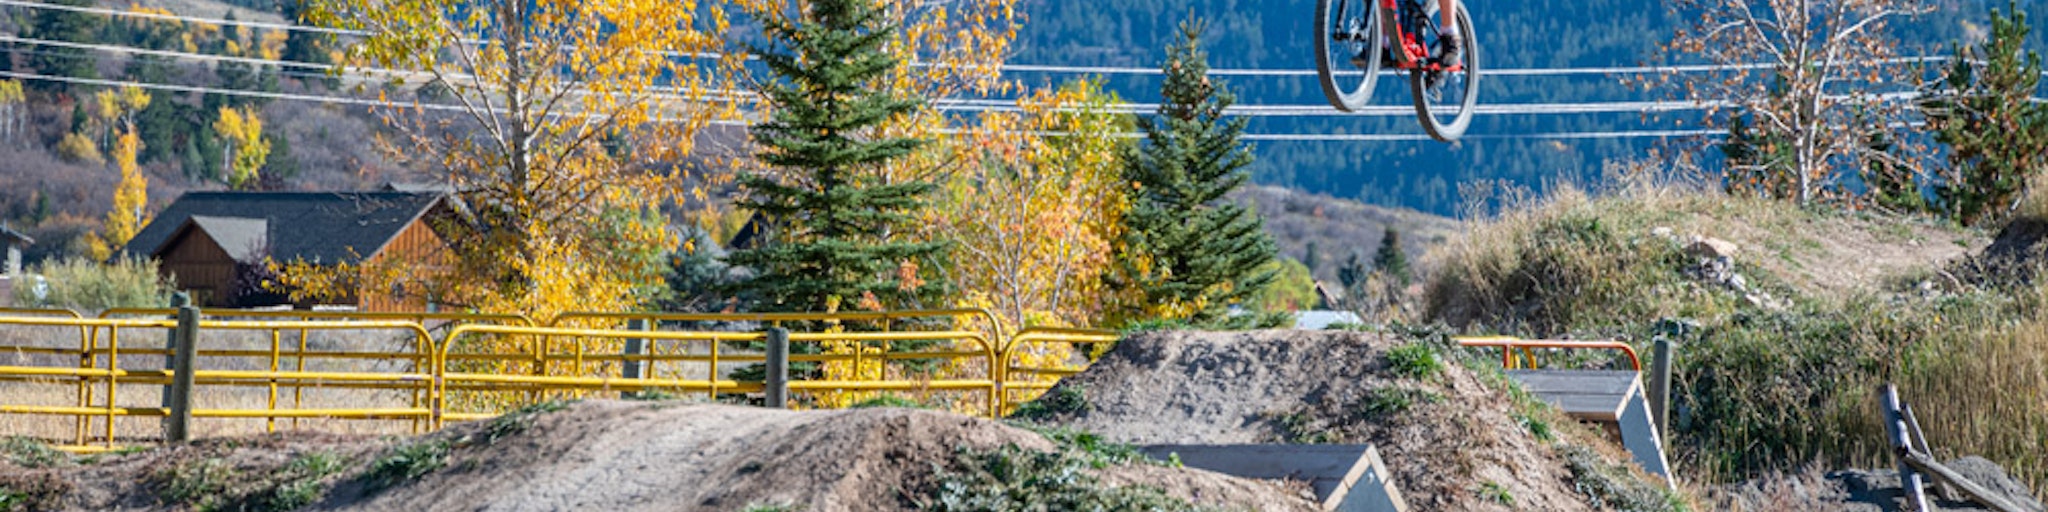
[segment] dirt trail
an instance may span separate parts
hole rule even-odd
[[[1535,437],[1507,397],[1458,364],[1446,364],[1436,376],[1417,379],[1398,377],[1390,369],[1386,351],[1402,343],[1377,334],[1330,331],[1259,331],[1230,333],[1160,332],[1130,336],[1084,373],[1066,379],[1049,396],[1080,392],[1082,405],[1052,412],[1040,420],[1096,432],[1112,440],[1136,444],[1205,443],[1365,442],[1376,444],[1410,506],[1417,510],[1588,510],[1593,502],[1575,490],[1576,478],[1562,447]],[[1619,467],[1620,453],[1610,445],[1575,451],[1582,457],[1603,458],[1602,464]],[[1566,422],[1554,426],[1557,436],[1586,429]]]
[[[587,401],[513,421],[483,420],[413,439],[350,437],[306,433],[210,439],[199,443],[118,456],[92,464],[35,469],[36,482],[53,481],[66,490],[41,508],[80,510],[130,509],[181,510],[164,474],[174,468],[192,477],[211,470],[220,488],[203,492],[239,496],[277,484],[262,480],[286,472],[293,461],[316,451],[345,457],[350,468],[320,480],[330,491],[309,509],[377,511],[458,510],[522,511],[595,510],[733,511],[755,506],[785,506],[810,512],[912,510],[935,495],[940,469],[956,467],[960,450],[992,450],[1009,445],[1040,452],[1062,449],[1040,434],[986,419],[932,411],[901,409],[867,409],[799,412],[736,406],[662,402]],[[1135,464],[1093,470],[1105,485],[1146,485],[1199,506],[1252,510],[1311,511],[1301,489],[1191,469]],[[448,445],[445,467],[380,491],[365,490],[365,470],[402,446]],[[0,474],[17,469],[0,460]]]

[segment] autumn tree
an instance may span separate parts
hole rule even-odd
[[[1945,78],[1920,106],[1937,141],[1949,147],[1948,163],[1934,189],[1943,213],[1967,225],[2000,221],[2016,207],[2030,181],[2048,172],[2048,107],[2034,97],[2043,72],[2039,55],[2022,47],[2030,31],[2024,13],[2009,4],[2010,17],[1992,11],[1990,39],[1978,49],[1960,45]]]
[[[1225,195],[1248,180],[1249,150],[1239,140],[1247,121],[1225,117],[1225,111],[1234,101],[1234,95],[1207,76],[1207,55],[1199,46],[1202,24],[1192,22],[1181,25],[1181,40],[1170,46],[1164,66],[1163,101],[1156,116],[1137,120],[1146,140],[1124,155],[1122,178],[1130,187],[1130,204],[1120,221],[1123,228],[1111,281],[1123,293],[1122,308],[1125,321],[1147,318],[1185,319],[1199,324],[1223,321],[1230,306],[1252,296],[1274,279],[1274,271],[1260,268],[1275,258],[1275,243],[1263,233],[1261,219],[1243,206],[1224,200]]]
[[[120,176],[113,198],[112,207],[106,216],[100,232],[88,234],[85,238],[89,255],[95,261],[107,261],[122,247],[126,245],[152,217],[146,209],[147,195],[147,178],[138,167],[138,157],[140,150],[140,139],[131,126],[116,139],[112,155]]]
[[[1678,0],[1672,7],[1693,20],[1664,47],[1671,60],[1728,66],[1724,71],[1708,74],[1669,74],[1647,82],[1686,99],[1712,107],[1701,121],[1709,126],[1742,130],[1750,146],[1736,148],[1729,161],[1729,189],[1806,203],[1825,199],[1838,191],[1841,180],[1872,160],[1897,159],[1895,155],[1871,151],[1874,134],[1891,130],[1904,111],[1879,92],[1897,84],[1896,43],[1886,29],[1892,19],[1925,11],[1915,0],[1831,0],[1754,2],[1749,0]],[[1734,155],[1770,158],[1738,158]]]
[[[226,143],[222,165],[224,180],[231,190],[251,190],[259,183],[258,171],[262,168],[270,153],[270,141],[264,137],[262,122],[253,108],[222,107],[213,128]]]
[[[946,142],[964,168],[945,183],[939,197],[941,236],[955,244],[954,256],[945,270],[961,291],[963,304],[995,310],[1011,331],[1032,325],[1091,326],[1100,324],[1105,305],[1102,277],[1121,227],[1116,223],[1125,203],[1117,155],[1127,143],[1120,135],[1129,129],[1128,117],[1109,110],[1114,98],[1093,82],[1082,81],[1055,89],[1040,89],[1018,100],[1019,113],[989,113],[964,139]]]
[[[9,143],[17,143],[21,140],[24,127],[26,96],[21,82],[14,80],[0,80],[0,141],[5,141]]]
[[[918,99],[889,93],[876,87],[902,62],[881,50],[896,26],[887,23],[875,6],[864,0],[821,0],[804,4],[801,18],[764,20],[773,46],[753,51],[777,78],[762,85],[762,92],[774,108],[772,117],[751,130],[760,150],[757,156],[773,173],[748,172],[738,179],[747,196],[739,203],[770,221],[765,242],[730,254],[727,261],[758,273],[740,287],[758,298],[756,309],[771,311],[830,311],[838,309],[916,309],[936,304],[944,283],[925,279],[921,270],[943,255],[944,243],[907,240],[907,228],[935,185],[922,181],[884,182],[873,171],[920,148],[927,141],[879,133],[876,127],[893,117],[906,115],[918,108]]]
[[[305,14],[317,24],[368,32],[347,47],[343,64],[408,71],[416,78],[392,83],[399,96],[431,82],[446,94],[430,103],[386,95],[384,112],[397,135],[382,140],[382,147],[399,162],[432,169],[457,192],[469,212],[440,229],[456,252],[452,262],[432,269],[358,269],[367,288],[388,276],[425,279],[443,301],[499,312],[517,312],[544,318],[563,310],[621,310],[636,304],[635,292],[659,282],[662,250],[675,242],[657,208],[684,195],[678,166],[697,130],[732,112],[729,104],[709,102],[716,90],[731,87],[720,70],[738,67],[739,56],[709,62],[677,58],[675,54],[720,51],[729,26],[722,4],[644,0],[595,2],[495,0],[311,0]],[[606,140],[629,142],[606,148]]]

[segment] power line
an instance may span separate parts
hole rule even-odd
[[[369,99],[332,96],[266,92],[121,80],[110,80],[55,76],[0,70],[0,77],[110,87],[137,87],[145,89],[186,93],[214,94],[280,100],[454,112],[467,112],[462,106],[429,103],[401,104]],[[1672,131],[1636,131],[1558,132],[1518,134],[1469,134],[1465,139],[1486,140],[1551,139],[1555,140],[1637,138],[1664,138],[1723,134],[1719,130],[1676,130]],[[1335,142],[1400,141],[1422,141],[1433,140],[1421,135],[1385,134],[1245,134],[1241,137],[1246,141]],[[716,119],[707,121],[710,125],[729,126],[751,126],[747,121]],[[1126,132],[1111,135],[1134,138],[1145,135],[1137,132]],[[1032,135],[1043,136],[1068,135],[1063,133],[1041,132]],[[957,130],[942,130],[941,133],[957,133]],[[660,122],[677,122],[670,118]]]
[[[82,7],[17,0],[0,0],[0,6],[13,6],[34,9],[51,9],[109,16],[245,27],[284,31],[299,31],[365,37],[372,35],[369,31],[302,25],[218,19],[128,11],[93,7]],[[1552,76],[1714,72],[1721,71],[1767,69],[1774,64],[1751,64],[1538,68],[1483,70],[1485,76]],[[1002,64],[999,69],[1006,72],[1022,72],[1109,75],[1160,75],[1165,72],[1157,68],[1104,66],[1075,66],[1028,64]],[[1208,70],[1211,76],[1291,77],[1316,76],[1318,71],[1299,69],[1255,69],[1220,68]],[[1947,56],[1919,56],[1882,59],[1876,63],[1885,64],[1947,61]],[[660,52],[670,57],[721,59],[723,54],[708,52]],[[937,67],[942,65],[922,62],[911,62],[915,67]],[[464,44],[483,44],[483,40],[463,39]],[[1383,71],[1382,74],[1394,74],[1398,71]]]
[[[1622,101],[1618,102],[1504,104],[1486,104],[1475,107],[1475,113],[1481,115],[1519,115],[1625,113],[1654,113],[1699,110],[1732,106],[1729,102],[1657,101]],[[178,59],[325,70],[332,66],[289,61],[215,55],[141,48],[129,46],[80,43],[0,35],[0,42],[69,48],[112,53],[128,53]],[[1252,117],[1400,117],[1414,114],[1411,107],[1399,105],[1373,106],[1346,113],[1322,104],[1279,104],[1275,105],[1236,105],[1225,110],[1225,114]],[[939,99],[932,102],[942,112],[1023,112],[1024,108],[1016,105],[1015,100],[987,99]],[[688,102],[758,97],[752,92],[714,89],[707,96],[700,98],[672,92],[651,93],[649,97]],[[378,75],[415,78],[432,76],[425,72],[366,67],[345,67],[346,72],[361,75]],[[1114,114],[1137,114],[1155,112],[1160,106],[1155,103],[1121,103],[1108,106],[1103,112]],[[305,73],[285,73],[295,76],[325,76]],[[471,75],[453,74],[453,78],[463,78]],[[660,88],[666,91],[679,91],[679,88]]]

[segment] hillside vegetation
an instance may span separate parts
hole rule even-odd
[[[1818,463],[1828,468],[1889,466],[1873,393],[1881,383],[1895,382],[1916,409],[1938,456],[1980,455],[2003,465],[2036,490],[2048,481],[2048,404],[2038,400],[2048,389],[2048,287],[1969,270],[1988,234],[1919,219],[1801,208],[1787,203],[1735,198],[1678,185],[1642,183],[1591,194],[1570,187],[1544,197],[1512,200],[1503,214],[1471,220],[1468,236],[1436,254],[1440,270],[1427,287],[1427,317],[1473,332],[1580,338],[1612,337],[1633,342],[1646,356],[1656,335],[1677,340],[1671,441],[1682,473],[1730,481]],[[1552,364],[1611,365],[1616,361],[1580,357]],[[2037,259],[2009,264],[2036,267]],[[1700,242],[1696,235],[1727,242]]]

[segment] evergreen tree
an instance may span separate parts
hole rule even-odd
[[[1303,265],[1307,267],[1312,275],[1320,270],[1321,262],[1319,247],[1315,242],[1311,241],[1306,244],[1304,256],[1302,260]]]
[[[1229,306],[1254,295],[1274,279],[1273,270],[1259,268],[1276,257],[1274,242],[1263,232],[1261,219],[1242,206],[1224,200],[1224,196],[1247,181],[1251,154],[1240,140],[1246,120],[1224,118],[1224,110],[1234,102],[1234,95],[1208,77],[1207,53],[1200,48],[1201,22],[1182,23],[1182,40],[1168,48],[1161,108],[1155,117],[1138,119],[1138,125],[1146,134],[1146,143],[1127,150],[1121,176],[1132,185],[1129,208],[1121,220],[1124,233],[1110,285],[1143,299],[1125,309],[1154,308],[1150,311],[1127,311],[1123,314],[1183,318],[1198,324],[1212,324],[1225,319]]]
[[[1940,209],[1966,226],[2003,219],[2016,205],[2029,178],[2048,171],[2048,106],[2032,100],[2042,74],[2040,55],[2022,48],[2030,30],[2022,11],[2006,17],[1993,10],[1991,38],[1981,47],[1981,55],[1967,47],[1959,47],[1946,81],[1947,88],[1921,106],[1936,141],[1950,146],[1949,167],[1935,187]]]
[[[335,47],[334,35],[326,33],[304,30],[288,31],[280,57],[285,61],[309,64],[330,65],[334,63],[330,52]],[[280,0],[280,6],[283,16],[289,21],[296,23],[308,23],[303,17],[306,7],[307,0]],[[337,76],[329,75],[319,79],[307,79],[307,83],[319,83],[330,89],[339,89],[340,83]]]
[[[1412,281],[1412,276],[1405,253],[1401,246],[1399,231],[1390,226],[1386,226],[1381,243],[1374,257],[1373,264],[1376,269],[1395,283],[1404,287]]]
[[[97,44],[102,17],[85,13],[54,9],[37,9],[33,23],[33,37],[82,44]],[[97,78],[95,54],[88,49],[67,47],[45,47],[30,55],[29,65],[41,74],[76,78]],[[31,81],[32,87],[48,91],[71,89],[60,81]],[[94,0],[49,0],[53,4],[74,7],[96,7]]]
[[[937,305],[944,286],[919,278],[946,249],[942,243],[905,241],[904,228],[935,186],[925,182],[882,183],[878,171],[891,160],[907,155],[924,143],[918,139],[876,136],[874,128],[891,117],[916,110],[920,102],[874,89],[900,63],[881,48],[894,29],[869,2],[862,0],[820,0],[809,4],[798,20],[765,20],[765,32],[775,40],[770,47],[752,49],[776,78],[762,87],[775,106],[772,118],[751,130],[762,149],[757,158],[780,174],[744,173],[738,181],[748,195],[739,204],[770,220],[764,241],[728,255],[728,263],[752,269],[757,275],[735,288],[757,299],[760,311],[811,311],[871,309],[913,309]]]

